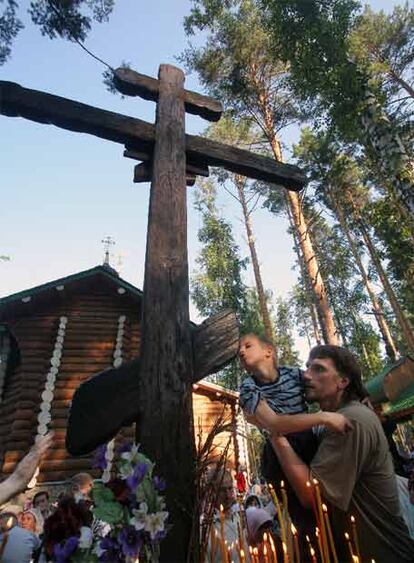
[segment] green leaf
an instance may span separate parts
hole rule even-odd
[[[123,510],[121,504],[114,500],[114,495],[110,489],[106,488],[104,484],[98,483],[94,485],[92,493],[94,504],[93,513],[95,517],[104,521],[111,525],[121,523],[123,516]]]

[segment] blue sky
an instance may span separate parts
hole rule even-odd
[[[10,262],[0,262],[0,297],[97,265],[103,258],[102,237],[110,234],[116,241],[113,262],[116,267],[121,257],[120,273],[125,279],[141,287],[143,276],[149,185],[132,183],[134,162],[123,157],[121,145],[21,119],[0,116],[0,174],[2,191],[0,231],[0,255],[10,255]],[[15,43],[11,60],[0,68],[0,79],[5,80],[153,122],[155,107],[154,103],[136,98],[121,98],[107,92],[102,82],[103,67],[73,43],[43,37],[22,12],[26,24]],[[117,0],[109,24],[95,25],[86,42],[88,48],[114,67],[125,61],[141,73],[156,76],[159,63],[178,64],[175,58],[186,45],[182,22],[190,7],[188,0],[161,0],[151,2],[135,0]],[[265,286],[284,298],[295,280],[291,239],[286,234],[286,225],[283,220],[277,220],[264,211],[258,211],[253,218]],[[220,198],[220,206],[233,223],[238,240],[244,254],[248,252],[242,228],[240,212],[223,193]],[[197,250],[196,236],[200,221],[191,205],[191,188],[189,188],[189,257],[192,270]],[[198,118],[187,115],[187,132],[200,133],[208,123]],[[393,0],[371,0],[372,8],[390,10],[397,2]],[[186,82],[186,88],[201,90],[195,76],[188,76]],[[253,286],[253,275],[249,270],[245,280]],[[29,0],[20,0],[23,7],[29,6]]]

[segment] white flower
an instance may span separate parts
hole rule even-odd
[[[158,532],[162,532],[164,529],[164,522],[168,517],[168,512],[164,511],[159,512],[147,515],[145,521],[145,531],[150,532],[151,539],[155,539]]]
[[[139,454],[139,445],[133,444],[131,449],[129,452],[125,452],[121,454],[121,458],[127,461],[131,464],[137,464],[139,460],[138,456]]]
[[[148,507],[146,503],[142,502],[139,506],[139,510],[133,509],[134,518],[131,518],[130,523],[134,526],[136,530],[140,530],[145,528],[146,523],[148,515]]]
[[[81,549],[88,549],[91,547],[93,540],[93,534],[91,528],[84,526],[82,526],[80,530],[80,535],[78,547]]]

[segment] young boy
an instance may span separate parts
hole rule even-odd
[[[333,431],[341,433],[346,432],[350,427],[349,421],[340,413],[322,412],[307,414],[307,406],[304,395],[303,371],[298,368],[286,367],[278,367],[273,344],[255,334],[247,334],[240,339],[239,356],[241,365],[251,375],[242,382],[240,389],[240,404],[248,421],[272,433],[288,434],[287,438],[298,455],[306,463],[310,463],[317,449],[316,437],[312,431],[312,427],[323,425]],[[307,515],[296,496],[290,488],[269,440],[266,440],[262,456],[262,475],[278,490],[283,479],[288,492],[290,514],[294,523],[302,532],[314,527],[311,511]]]

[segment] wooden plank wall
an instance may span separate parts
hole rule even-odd
[[[79,384],[98,372],[112,365],[119,315],[126,315],[125,330],[122,349],[124,360],[128,360],[139,347],[140,332],[139,327],[139,311],[131,307],[131,299],[123,295],[119,296],[110,292],[96,289],[84,295],[72,296],[61,306],[53,309],[53,315],[31,316],[10,325],[21,346],[22,362],[10,385],[6,387],[3,402],[0,408],[0,419],[5,421],[0,428],[2,432],[0,437],[3,455],[3,474],[9,474],[34,440],[41,397],[52,353],[60,316],[64,315],[68,318],[61,362],[55,385],[50,427],[55,433],[54,446],[43,462],[38,481],[61,481],[80,471],[91,471],[91,456],[73,458],[67,453],[64,446],[69,405],[76,388]]]
[[[6,386],[0,409],[0,464],[3,476],[11,473],[18,462],[28,450],[35,438],[39,409],[61,316],[68,317],[63,346],[63,353],[55,385],[51,411],[52,417],[50,427],[55,433],[54,445],[43,462],[38,482],[63,481],[80,471],[87,471],[98,477],[101,473],[91,469],[91,456],[71,457],[65,450],[65,435],[70,402],[76,389],[80,383],[112,365],[119,317],[124,314],[126,318],[122,348],[125,362],[139,354],[140,339],[139,312],[137,302],[126,294],[118,295],[116,289],[93,287],[86,292],[75,295],[62,295],[60,301],[22,318],[8,323],[18,340],[21,351],[21,365]],[[193,396],[195,434],[205,440],[213,424],[224,408],[235,423],[235,401],[230,402],[223,396],[217,397],[215,392],[203,390],[198,386]],[[233,432],[219,434],[214,441],[213,460],[219,457],[230,437],[229,460],[230,466],[235,468],[238,457],[238,448],[235,424]],[[134,439],[133,426],[122,429],[118,437]]]

